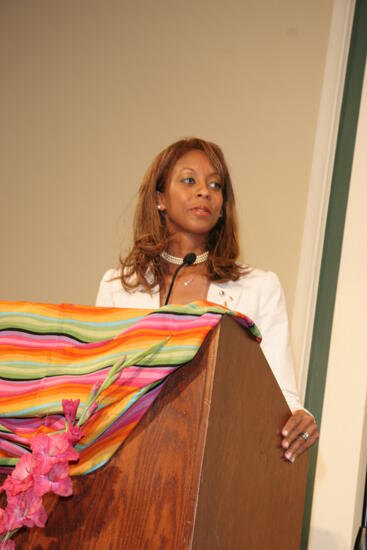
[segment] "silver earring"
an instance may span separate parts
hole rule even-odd
[[[162,207],[159,203],[157,206],[158,210],[161,210],[162,208]]]

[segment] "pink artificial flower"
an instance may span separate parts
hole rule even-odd
[[[83,436],[84,434],[81,428],[78,426],[74,424],[70,424],[67,433],[69,441],[73,444],[77,443]]]
[[[13,540],[9,539],[5,541],[0,541],[0,550],[15,550],[15,543]]]
[[[34,457],[30,454],[23,454],[16,465],[12,473],[6,479],[1,489],[6,491],[7,496],[13,496],[23,491],[25,491],[31,487],[33,483],[33,471],[35,466],[35,462]]]
[[[80,456],[70,443],[68,432],[64,432],[50,436],[42,434],[38,434],[31,440],[30,445],[35,459],[37,463],[37,467],[38,473],[47,474],[51,469],[53,465],[59,462],[76,461]]]
[[[42,496],[48,492],[52,492],[61,496],[70,496],[72,493],[72,482],[69,473],[69,465],[65,462],[59,462],[53,466],[47,475],[41,474],[35,474],[34,478],[35,480],[34,491],[38,496]]]
[[[69,461],[75,461],[79,459],[79,455],[72,445],[83,437],[83,432],[80,427],[76,425],[75,420],[80,400],[62,400],[63,408],[67,430],[49,435],[40,433],[33,437],[30,442],[32,454],[26,453],[22,455],[12,473],[7,478],[0,490],[7,492],[7,506],[5,510],[0,507],[0,535],[6,536],[0,542],[0,550],[12,550],[16,547],[12,540],[3,540],[11,532],[24,526],[29,527],[37,526],[44,527],[47,520],[47,515],[42,503],[42,496],[48,492],[52,492],[61,496],[68,496],[72,494],[72,484],[69,472]],[[96,407],[90,407],[94,411]]]
[[[42,503],[42,498],[38,496],[34,493],[33,488],[13,496],[9,496],[7,507],[5,511],[6,516],[6,526],[9,531],[20,528],[24,525],[28,527],[32,527],[36,525],[39,527],[44,527],[47,519],[47,515]]]
[[[97,411],[98,407],[98,403],[96,401],[89,407],[88,412],[88,418],[89,418]]]
[[[8,530],[6,523],[7,516],[5,510],[2,508],[0,508],[0,535],[5,534]]]
[[[68,430],[68,437],[70,441],[74,444],[82,438],[83,434],[82,429],[75,424],[76,415],[79,405],[80,401],[79,399],[75,401],[63,399],[62,401],[63,409]]]
[[[102,381],[97,381],[93,386],[91,390],[91,395],[94,397],[96,397],[102,385]]]
[[[62,401],[62,405],[65,418],[68,424],[73,424],[75,421],[77,411],[79,406],[80,400],[80,399],[74,400],[76,401],[64,399]]]

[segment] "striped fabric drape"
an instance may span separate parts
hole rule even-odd
[[[76,448],[80,454],[80,460],[70,468],[73,475],[86,474],[105,464],[126,438],[155,399],[170,373],[193,358],[207,335],[218,323],[222,315],[229,314],[251,332],[260,343],[261,337],[256,325],[246,316],[207,302],[197,302],[184,306],[165,306],[157,310],[104,308],[65,304],[57,305],[23,302],[0,302],[0,466],[3,472],[14,465],[23,453],[29,452],[29,440],[36,432],[50,433],[65,428],[62,413],[62,399],[80,399],[80,412],[93,385],[104,380],[111,366],[123,355],[132,360],[136,356],[141,357],[138,363],[124,369],[120,378],[101,395],[97,412],[83,427],[84,436]]]

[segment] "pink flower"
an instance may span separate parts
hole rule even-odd
[[[45,474],[49,472],[54,464],[61,462],[76,461],[80,456],[70,443],[70,438],[67,432],[64,432],[60,434],[55,434],[51,436],[47,436],[43,434],[36,435],[31,441],[30,445],[35,459],[37,463],[37,467],[38,473]]]
[[[80,400],[80,399],[74,400],[76,401],[64,399],[62,401],[62,405],[65,418],[68,424],[73,424],[75,421],[77,411],[79,406]]]
[[[7,519],[5,510],[1,508],[0,509],[0,535],[5,534],[8,530],[6,523],[6,519]]]
[[[13,540],[9,539],[6,541],[0,541],[0,550],[14,550],[15,548],[15,543]]]
[[[20,492],[25,491],[31,487],[33,483],[33,471],[35,466],[35,462],[34,457],[30,454],[24,454],[19,460],[14,469],[11,475],[9,475],[2,486],[2,490],[6,490],[7,496],[12,496],[17,494]]]
[[[89,418],[95,413],[98,408],[98,404],[99,403],[95,402],[89,407],[88,412],[88,418]]]
[[[91,394],[94,398],[95,397],[97,396],[102,385],[102,381],[97,381],[93,386],[91,390]]]
[[[42,496],[48,492],[52,492],[61,496],[68,496],[72,494],[72,484],[69,472],[69,462],[78,460],[79,456],[73,445],[82,438],[83,433],[80,427],[76,425],[75,420],[80,400],[62,400],[63,408],[67,430],[48,435],[40,433],[33,437],[30,442],[32,454],[26,453],[22,455],[12,473],[7,478],[0,490],[7,492],[7,506],[5,510],[0,507],[0,535],[3,535],[3,540],[0,539],[0,550],[13,550],[15,546],[13,541],[4,539],[12,534],[11,532],[24,526],[29,527],[37,526],[44,527],[47,519],[47,515],[42,503]]]
[[[61,462],[54,465],[47,475],[41,474],[35,474],[35,486],[34,488],[35,492],[38,496],[42,496],[48,492],[52,492],[61,496],[70,496],[72,493],[72,482],[69,473],[69,465],[65,462]]]
[[[32,527],[36,525],[39,527],[44,527],[47,519],[47,515],[42,503],[42,498],[35,494],[32,488],[13,496],[9,496],[7,507],[5,511],[6,517],[6,526],[9,531],[20,528],[24,525],[28,527]]]
[[[84,435],[82,429],[78,426],[74,424],[70,424],[68,430],[67,434],[68,438],[72,444],[74,444],[80,440],[83,436]]]
[[[68,436],[70,441],[74,444],[82,438],[83,434],[82,430],[75,424],[76,415],[80,402],[79,398],[77,401],[62,399],[63,410],[68,430]]]

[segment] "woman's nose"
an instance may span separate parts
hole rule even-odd
[[[209,196],[209,189],[205,181],[198,181],[198,184],[196,192],[197,196],[205,197]]]

